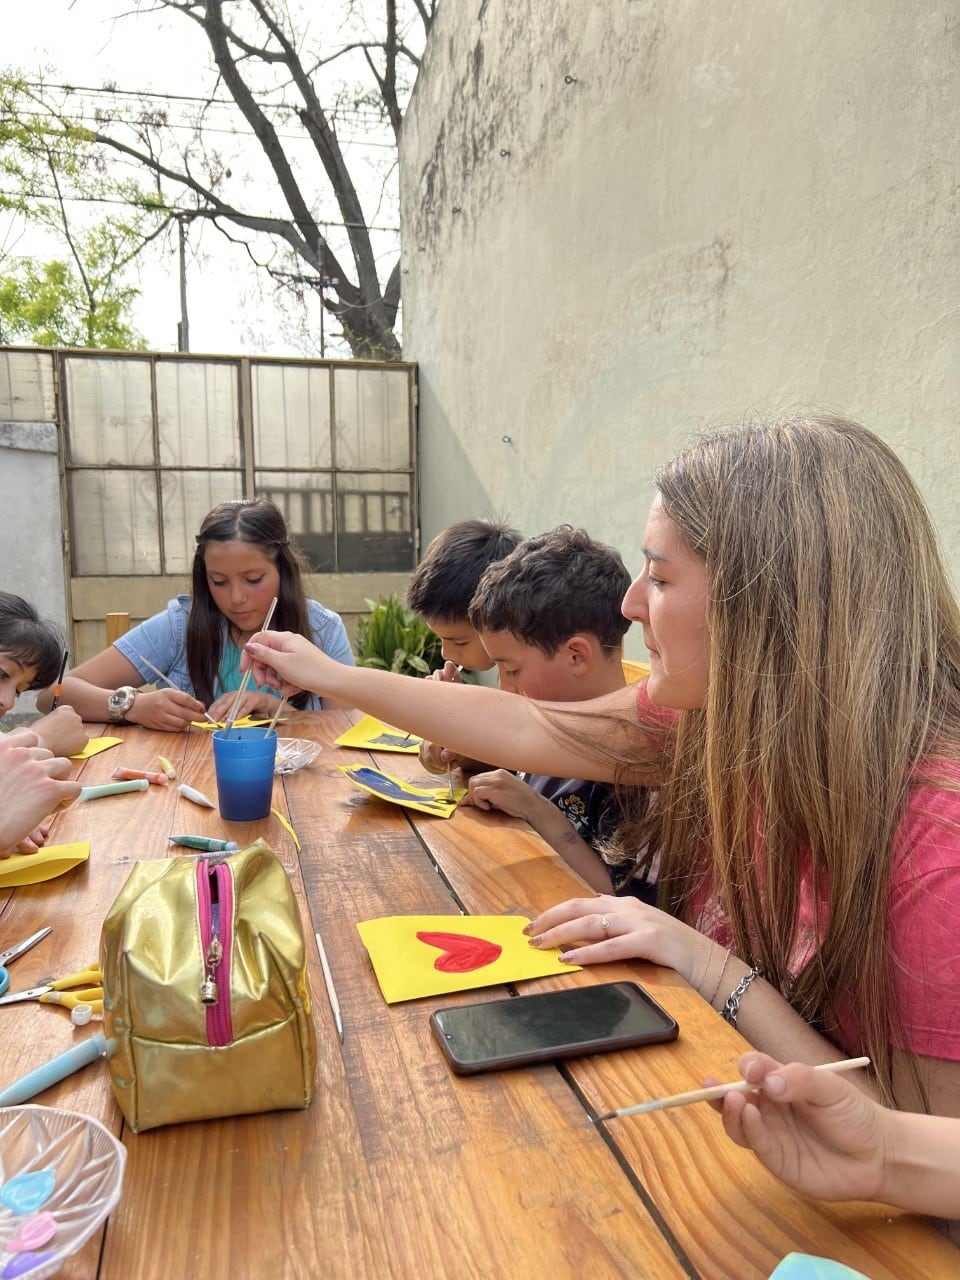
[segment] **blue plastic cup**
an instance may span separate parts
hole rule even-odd
[[[269,816],[271,810],[277,743],[277,732],[263,727],[213,731],[212,739],[220,815],[224,820],[243,822],[258,820]]]

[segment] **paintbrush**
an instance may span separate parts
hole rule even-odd
[[[286,695],[283,695],[279,701],[277,708],[268,726],[267,733],[273,731],[283,708],[286,702]]]
[[[137,659],[142,663],[159,679],[172,689],[179,691],[177,686],[161,671],[142,655],[135,651]],[[204,717],[212,724],[219,728],[221,724],[204,709]]]
[[[58,706],[60,696],[68,659],[68,648],[64,651],[51,705],[51,710],[55,710]]]
[[[236,718],[241,699],[247,688],[251,677],[251,667],[245,672],[229,715],[224,726],[224,737],[228,735]],[[278,597],[274,597],[272,601],[260,630],[264,632],[268,629],[278,602]]]
[[[742,1080],[678,1094],[633,1105],[599,1116],[597,1122],[639,1114],[645,1114],[669,1108],[717,1099],[734,1092],[743,1093],[757,1089],[757,1085]],[[830,1072],[844,1072],[868,1066],[871,1061],[867,1056],[819,1064],[813,1069]]]

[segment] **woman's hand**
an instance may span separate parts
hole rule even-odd
[[[205,716],[205,708],[199,700],[184,691],[168,688],[147,692],[139,692],[126,716],[128,721],[146,728],[169,732],[183,732],[195,721],[202,721]]]
[[[257,633],[244,647],[240,663],[241,671],[250,670],[255,684],[275,688],[284,696],[290,696],[304,689],[319,694],[326,692],[324,674],[337,675],[330,669],[343,666],[328,658],[313,644],[301,635],[287,632],[270,631]],[[335,696],[335,691],[330,689],[331,696]]]
[[[731,1140],[751,1150],[773,1174],[794,1189],[823,1200],[881,1199],[884,1166],[888,1153],[888,1114],[850,1081],[796,1062],[784,1067],[774,1059],[761,1053],[748,1053],[737,1063],[743,1077],[758,1088],[755,1093],[727,1095],[715,1108],[722,1111],[724,1127]]]
[[[36,721],[30,726],[46,746],[54,755],[67,757],[79,753],[88,742],[88,735],[84,729],[82,720],[76,711],[70,706],[59,706],[47,715]]]
[[[279,706],[279,699],[270,694],[255,690],[247,690],[242,695],[233,718],[240,719],[247,716],[254,719],[271,719]],[[234,704],[237,700],[237,691],[232,691],[223,694],[214,701],[207,710],[212,717],[219,721],[226,721],[233,711]]]
[[[634,898],[599,894],[595,897],[571,899],[543,912],[524,929],[532,945],[542,947],[561,947],[563,961],[582,965],[634,958],[640,958],[672,968],[699,991],[717,946],[710,939],[673,917]]]

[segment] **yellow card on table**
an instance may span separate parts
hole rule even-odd
[[[87,840],[43,847],[35,854],[15,854],[5,859],[0,859],[0,889],[34,884],[54,878],[72,869],[89,858],[90,845]]]
[[[267,726],[271,723],[271,719],[256,719],[248,717],[242,717],[233,721],[232,727],[238,729],[254,727]],[[222,721],[214,722],[204,720],[191,722],[191,726],[195,728],[212,731],[225,728],[226,722]],[[284,723],[286,718],[281,716],[276,723]]]
[[[367,715],[336,739],[333,745],[376,751],[383,751],[410,754],[417,754],[422,739],[379,720],[373,716]]]
[[[369,766],[356,764],[336,766],[360,788],[379,798],[398,805],[443,818],[449,818],[456,810],[458,802],[466,793],[466,788],[453,788],[452,796],[447,783],[440,787],[422,788]]]
[[[82,751],[70,756],[71,760],[84,760],[120,744],[124,739],[109,736],[89,738]]]
[[[558,949],[539,950],[530,946],[522,930],[530,921],[519,915],[485,916],[453,916],[393,916],[359,922],[357,927],[372,962],[380,989],[387,1003],[535,978],[575,970],[580,966],[560,963]]]

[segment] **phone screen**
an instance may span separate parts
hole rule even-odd
[[[677,1022],[636,983],[618,982],[472,1004],[434,1012],[431,1016],[432,1029],[453,1068],[462,1074],[674,1039],[678,1033]]]

